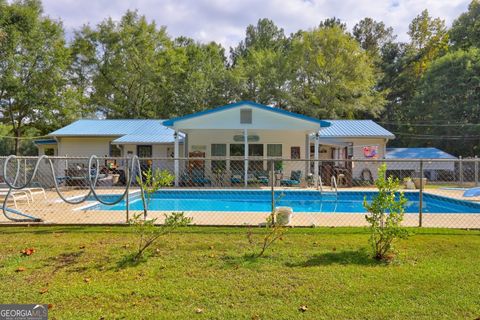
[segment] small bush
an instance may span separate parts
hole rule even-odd
[[[282,219],[279,219],[275,210],[267,217],[264,232],[262,232],[262,237],[258,240],[251,229],[248,230],[247,237],[249,243],[253,251],[252,256],[255,258],[262,257],[267,250],[278,240],[281,240],[288,230],[288,227],[282,223]],[[275,200],[274,198],[274,203],[277,203],[284,195],[282,192]]]
[[[378,189],[378,193],[370,203],[365,199],[364,206],[369,213],[365,217],[370,226],[371,235],[369,241],[372,247],[374,257],[378,260],[389,260],[394,255],[393,246],[393,242],[399,238],[406,238],[408,235],[408,231],[400,226],[404,218],[405,207],[407,200],[400,190],[400,183],[398,179],[390,176],[386,179],[386,166],[384,163],[378,170],[378,177],[374,183]]]
[[[138,261],[142,256],[146,249],[152,245],[158,238],[171,232],[175,229],[179,227],[185,226],[191,223],[192,218],[185,217],[184,212],[176,212],[169,214],[165,214],[165,219],[163,225],[156,226],[157,219],[147,219],[148,213],[148,208],[152,198],[152,195],[162,187],[169,186],[173,183],[174,177],[169,171],[165,170],[162,171],[149,169],[143,173],[143,177],[137,177],[137,182],[143,190],[141,193],[141,197],[144,204],[143,214],[136,214],[129,222],[134,229],[139,239],[136,253],[133,257],[133,261]]]

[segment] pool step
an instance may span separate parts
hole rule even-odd
[[[332,192],[325,191],[323,191],[321,192],[322,200],[328,200],[333,201],[331,200],[336,200],[338,199],[338,195],[337,192],[331,191]]]

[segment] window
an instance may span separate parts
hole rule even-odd
[[[121,157],[121,150],[119,146],[118,145],[110,144],[110,148],[109,155],[111,157]]]
[[[264,154],[263,149],[263,144],[249,144],[249,156],[254,157],[263,157]],[[263,160],[250,160],[249,163],[249,170],[255,171],[259,171],[263,170]]]
[[[244,155],[244,144],[230,144],[230,157],[243,157]],[[242,160],[231,160],[230,163],[230,171],[233,173],[240,173],[244,171],[244,161]]]
[[[215,157],[219,156],[224,157],[226,156],[226,144],[212,144],[211,147],[211,156]]]
[[[233,157],[244,156],[244,144],[230,144],[230,156]]]
[[[214,157],[226,157],[226,144],[212,144],[211,147],[211,156]],[[225,171],[226,169],[226,160],[212,160],[211,163],[211,169],[213,173],[221,173]]]
[[[267,147],[267,156],[270,157],[282,157],[282,144],[268,144]]]
[[[251,124],[252,122],[252,109],[240,109],[240,123],[243,124]]]
[[[55,149],[53,148],[45,148],[44,150],[44,154],[48,156],[54,156],[55,154]]]

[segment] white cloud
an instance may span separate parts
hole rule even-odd
[[[170,35],[175,36],[184,35],[203,42],[216,41],[227,47],[234,45],[244,37],[245,29],[248,24],[255,24],[259,18],[270,18],[288,33],[295,32],[299,29],[309,29],[319,24],[323,19],[334,16],[347,23],[350,30],[361,18],[368,17],[384,21],[386,25],[392,26],[397,34],[399,40],[406,40],[408,27],[411,20],[424,9],[428,9],[432,16],[444,18],[448,25],[462,12],[466,11],[470,0],[306,0],[179,0],[89,0],[85,1],[71,0],[43,0],[45,13],[54,18],[60,18],[69,32],[87,23],[94,25],[109,16],[118,20],[127,9],[135,9],[160,25],[165,25]]]

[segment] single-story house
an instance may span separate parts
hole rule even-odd
[[[365,162],[358,163],[351,167],[350,162],[340,161],[346,159],[381,159],[385,157],[386,145],[389,140],[394,138],[393,134],[371,120],[322,120],[248,101],[243,101],[168,120],[79,120],[49,134],[49,139],[38,141],[39,154],[47,154],[59,156],[84,157],[92,155],[118,157],[137,155],[141,157],[168,158],[186,158],[194,160],[171,160],[178,185],[181,174],[189,170],[200,170],[207,176],[220,171],[230,175],[237,170],[243,173],[242,177],[247,184],[249,171],[262,170],[267,171],[267,159],[286,159],[282,164],[284,175],[289,176],[293,170],[300,170],[303,177],[308,175],[319,176],[328,181],[327,171],[322,168],[326,166],[336,167],[343,166],[349,172],[350,180],[355,179],[367,168],[375,175],[377,168],[376,164]],[[214,160],[198,161],[198,158],[218,158]],[[321,166],[314,166],[312,161],[304,160],[318,160]]]
[[[423,147],[415,148],[387,148],[385,159],[400,160],[403,162],[387,163],[387,168],[389,172],[400,178],[417,176],[420,172],[420,162],[417,160],[423,160],[423,168],[425,177],[431,180],[449,180],[453,179],[455,172],[455,161],[441,161],[444,160],[457,160],[458,158],[437,148],[431,147]],[[416,160],[410,162],[404,160]]]

